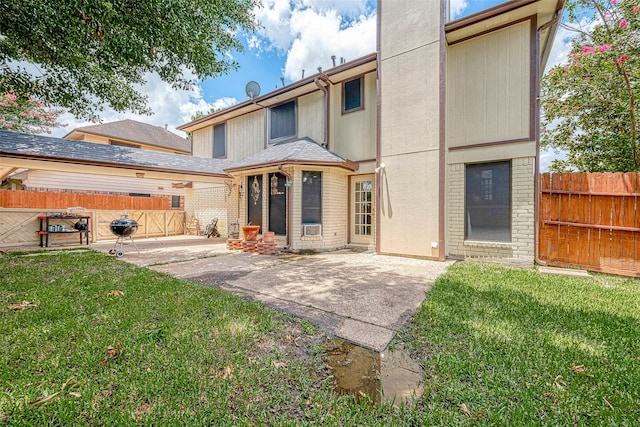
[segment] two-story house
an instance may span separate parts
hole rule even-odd
[[[536,182],[539,155],[538,104],[539,79],[549,54],[562,9],[564,0],[513,0],[456,21],[447,21],[447,2],[403,1],[378,2],[378,51],[178,127],[192,135],[193,155],[228,159],[227,206],[229,219],[261,226],[263,231],[275,231],[281,242],[293,250],[330,250],[354,244],[375,248],[377,252],[440,259],[447,257],[496,257],[532,262],[535,256]]]

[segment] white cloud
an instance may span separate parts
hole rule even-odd
[[[260,29],[257,32],[258,37],[252,36],[247,40],[250,48],[261,50],[275,49],[281,52],[287,52],[291,46],[299,37],[296,27],[297,17],[308,12],[317,17],[332,16],[338,16],[342,17],[340,24],[345,28],[349,26],[349,22],[367,14],[367,0],[266,0],[252,11],[260,25]]]
[[[200,88],[196,86],[193,91],[177,90],[161,80],[159,76],[149,74],[147,78],[147,83],[138,89],[144,94],[148,96],[148,105],[154,113],[149,116],[130,113],[119,113],[107,107],[99,115],[103,123],[127,119],[135,120],[149,124],[163,127],[167,125],[169,130],[181,136],[186,136],[182,131],[176,131],[175,127],[190,121],[192,115],[199,111],[207,111],[212,108],[228,107],[238,102],[233,98],[223,98],[211,103],[206,102],[203,98]],[[61,116],[59,121],[68,124],[66,127],[52,130],[52,136],[61,137],[75,128],[95,124],[83,120],[79,120],[67,113]]]
[[[468,4],[467,0],[450,0],[449,7],[449,14],[451,18],[451,20],[458,18],[466,8],[467,8]]]
[[[319,66],[325,69],[333,66],[331,56],[335,54],[338,65],[341,57],[348,61],[376,51],[376,16],[372,15],[359,17],[348,26],[344,27],[342,17],[338,15],[336,11],[330,11],[322,13],[309,9],[292,14],[291,30],[297,35],[289,50],[285,67],[285,78],[292,80],[300,79],[303,68],[307,76],[316,73]]]
[[[250,46],[259,50],[268,50],[272,48],[282,51],[287,51],[294,38],[290,30],[290,25],[292,10],[289,0],[265,0],[260,7],[256,7],[253,11],[257,21],[259,22],[260,28],[256,33],[261,37],[253,37],[250,42]]]
[[[376,12],[368,9],[367,0],[266,0],[261,7],[253,10],[262,28],[254,35],[249,37],[247,41],[250,48],[258,51],[274,49],[282,53],[286,53],[287,58],[284,73],[287,80],[296,80],[300,78],[304,69],[306,75],[316,73],[319,66],[324,69],[332,67],[331,55],[336,55],[336,64],[341,57],[350,60],[374,52],[376,48]]]

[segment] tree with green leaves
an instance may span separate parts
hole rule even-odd
[[[138,90],[151,72],[178,89],[191,89],[195,80],[221,75],[237,68],[237,63],[228,57],[228,51],[242,51],[242,45],[236,35],[239,31],[252,31],[256,25],[251,12],[258,0],[81,0],[61,1],[39,0],[0,0],[0,93],[14,93],[27,98],[37,98],[48,106],[63,107],[77,117],[94,119],[106,103],[118,112],[150,113],[146,98]]]
[[[589,11],[593,12],[593,23],[587,31],[565,24],[565,28],[574,29],[577,33],[573,40],[571,52],[566,63],[554,67],[542,78],[542,146],[566,152],[566,160],[555,160],[550,167],[556,171],[573,170],[589,172],[615,172],[640,171],[639,125],[640,77],[640,0],[570,0],[567,6],[570,22],[578,22],[578,17]]]

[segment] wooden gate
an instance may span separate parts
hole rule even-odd
[[[39,244],[39,223],[38,216],[52,213],[43,210],[27,209],[14,209],[0,208],[0,248],[24,246],[35,246]],[[134,237],[135,238],[169,236],[185,234],[185,215],[183,211],[128,211],[129,217],[136,219],[140,225]],[[90,232],[89,236],[91,242],[106,240],[114,240],[118,237],[112,234],[109,227],[112,220],[120,218],[122,211],[106,210],[87,210],[86,214],[90,216],[89,226]],[[74,234],[67,238],[63,235],[56,235],[56,244],[77,244],[78,235]]]
[[[540,260],[555,266],[573,266],[595,271],[640,277],[640,216],[637,211],[640,200],[640,175],[635,173],[545,173],[540,176],[540,190],[539,241],[538,256]]]
[[[185,220],[185,214],[181,211],[127,211],[129,218],[135,219],[139,225],[135,237],[140,238],[157,237],[184,234]],[[95,211],[96,240],[107,240],[117,238],[112,233],[110,229],[110,222],[120,217],[121,212],[111,211]]]

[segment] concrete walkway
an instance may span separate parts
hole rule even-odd
[[[165,238],[136,240],[140,253],[130,244],[125,245],[122,260],[205,285],[219,288],[260,301],[274,308],[307,320],[325,329],[328,333],[376,351],[383,351],[404,323],[415,314],[436,277],[444,272],[452,262],[441,262],[377,255],[372,253],[347,250],[311,255],[286,254],[275,256],[259,255],[226,250],[225,240],[191,236],[178,236]],[[113,247],[113,242],[92,244],[94,249],[106,252]]]

